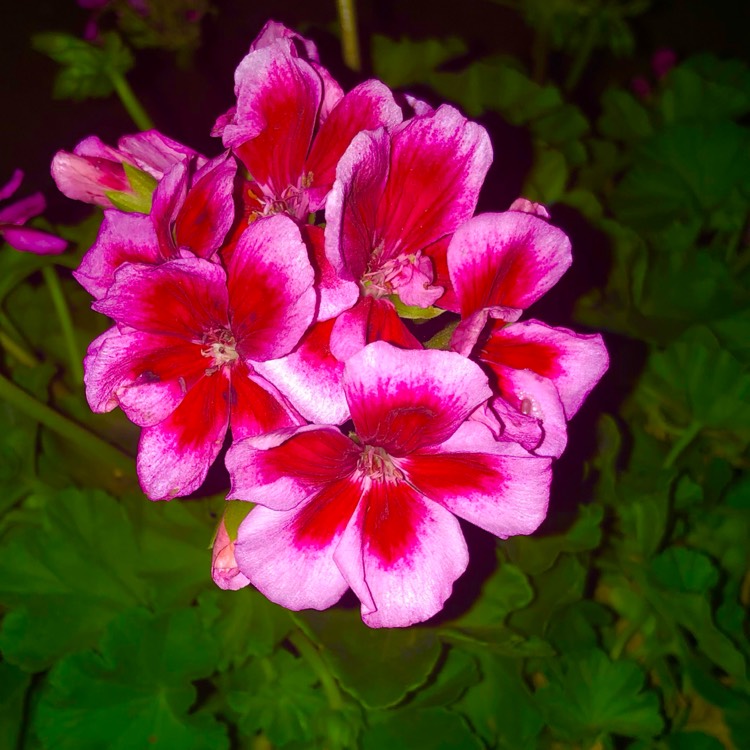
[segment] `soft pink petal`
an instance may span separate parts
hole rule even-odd
[[[53,158],[51,166],[51,174],[59,190],[68,198],[105,207],[112,207],[111,200],[106,196],[106,191],[132,192],[130,185],[121,162],[92,156],[81,156],[64,151],[58,151]]]
[[[95,243],[83,258],[79,267],[74,273],[75,278],[87,292],[97,299],[104,296],[114,281],[114,276],[117,269],[125,263],[156,263],[162,260],[155,231],[150,217],[142,214],[134,213],[125,213],[112,209],[104,211],[104,217]]]
[[[27,227],[21,227],[11,224],[0,225],[0,235],[13,247],[18,250],[42,255],[59,254],[65,250],[68,243],[63,239],[43,231]]]
[[[260,506],[253,509],[240,526],[235,547],[235,556],[241,572],[269,599],[291,610],[311,609],[326,609],[337,602],[349,587],[333,561],[333,551],[351,512],[348,506],[356,506],[361,490],[348,479],[326,488],[317,500],[312,500],[301,508],[290,511],[269,510]],[[335,523],[331,526],[327,525],[326,511],[332,512],[341,525],[340,531]],[[322,508],[316,512],[318,502]]]
[[[546,220],[550,218],[549,210],[543,204],[531,201],[522,197],[518,197],[511,205],[508,210],[513,211],[518,211],[528,213],[539,217]]]
[[[455,230],[473,214],[484,178],[492,160],[492,148],[486,131],[478,124],[467,120],[453,107],[443,105],[431,114],[414,117],[397,130],[392,139],[389,176],[385,192],[379,206],[376,223],[378,242],[383,244],[382,258],[388,260],[402,254],[410,254],[422,249]]]
[[[360,452],[356,445],[336,428],[312,426],[292,430],[281,430],[254,438],[248,438],[234,443],[226,454],[226,465],[233,483],[228,498],[255,502],[276,510],[289,510],[314,497],[327,486],[345,477],[350,476],[356,467]]]
[[[225,154],[212,161],[197,174],[177,215],[174,230],[177,247],[187,247],[200,257],[210,258],[223,242],[234,221],[234,182],[237,170],[236,161]]]
[[[123,155],[119,150],[108,145],[96,136],[89,136],[78,143],[72,152],[76,155],[83,157],[88,157],[96,159],[109,160],[116,162],[123,162]]]
[[[536,216],[524,212],[510,211],[499,214],[484,214],[473,218],[456,231],[448,249],[448,263],[452,284],[459,300],[462,318],[466,318],[483,309],[493,309],[497,317],[507,318],[503,309],[526,309],[554,285],[572,262],[570,242],[562,231]]]
[[[307,248],[294,221],[285,215],[280,214],[254,221],[241,236],[228,264],[228,286],[233,330],[241,356],[251,360],[263,361],[284,356],[297,344],[313,319],[317,302],[314,287],[314,273],[309,260]]]
[[[361,350],[366,344],[378,341],[384,341],[406,349],[421,349],[422,345],[411,333],[398,315],[392,302],[386,299],[378,299],[368,296],[363,298],[350,309],[339,315],[335,322],[331,333],[330,348],[334,356],[343,362]]]
[[[358,435],[364,443],[383,447],[392,455],[404,455],[422,447],[441,443],[449,438],[474,409],[491,395],[486,376],[477,365],[457,353],[434,350],[402,350],[384,342],[377,342],[369,345],[347,361],[344,374],[344,389]]]
[[[490,364],[518,369],[528,369],[553,382],[558,391],[568,420],[574,415],[595,385],[607,370],[609,359],[602,337],[598,334],[589,335],[579,334],[564,328],[553,328],[537,321],[526,321],[503,327],[496,326],[480,351],[479,358]]]
[[[307,421],[323,424],[341,424],[349,418],[349,410],[344,394],[342,383],[344,365],[330,352],[330,335],[335,321],[329,320],[312,326],[294,351],[285,357],[255,364],[256,370],[275,385],[291,402]]]
[[[353,140],[339,162],[336,171],[336,179],[326,204],[326,254],[335,271],[343,278],[359,281],[368,269],[376,243],[376,222],[378,209],[385,187],[388,174],[390,147],[390,138],[383,128],[374,131],[359,133]]]
[[[128,161],[132,161],[136,166],[152,175],[155,179],[160,180],[176,163],[193,160],[198,169],[206,162],[206,158],[193,149],[170,138],[153,129],[121,137],[118,141],[118,150],[125,156]]]
[[[275,44],[280,41],[287,41],[292,43],[291,49],[293,53],[312,61],[319,62],[318,52],[315,43],[282,24],[272,20],[268,20],[250,46],[250,51],[261,49]]]
[[[223,444],[229,422],[229,383],[224,371],[219,371],[198,381],[188,392],[176,410],[166,419],[154,426],[144,428],[141,435],[137,460],[137,471],[143,490],[152,500],[169,499],[190,494],[201,486],[211,465],[215,460]]]
[[[46,205],[46,201],[41,193],[36,193],[32,195],[14,202],[0,209],[0,224],[13,224],[20,225],[44,212]]]
[[[322,207],[336,177],[336,167],[343,154],[356,134],[362,131],[375,129],[382,126],[390,128],[400,123],[403,118],[400,107],[396,103],[390,90],[383,84],[378,81],[371,80],[360,84],[342,98],[327,118],[316,135],[304,171],[312,176],[310,210],[317,210]]]
[[[225,273],[219,265],[197,258],[171,260],[158,266],[127,263],[119,269],[106,297],[94,303],[92,307],[121,324],[154,334],[174,336],[200,344],[205,333],[228,328]]]
[[[267,379],[257,376],[241,359],[232,364],[230,372],[231,380],[231,416],[230,421],[233,440],[236,440],[302,424],[303,420],[289,404],[282,394]]]
[[[249,170],[254,179],[279,198],[289,186],[298,187],[312,138],[322,94],[322,80],[309,63],[284,51],[282,45],[275,44],[252,51],[246,56],[236,70],[237,109],[233,121],[227,124],[222,134],[225,147],[233,148]]]
[[[249,580],[239,571],[235,556],[235,541],[230,540],[223,517],[217,530],[212,549],[212,577],[217,586],[225,590],[238,590],[250,584]]]
[[[177,248],[175,243],[174,230],[175,223],[186,198],[189,183],[190,165],[187,161],[181,161],[174,164],[159,182],[153,194],[151,216],[158,240],[162,258],[167,259],[177,257]]]
[[[451,512],[501,538],[534,532],[546,516],[551,478],[551,462],[547,457],[502,455],[506,446],[496,442],[487,427],[474,422],[466,422],[449,441],[428,452],[418,452],[398,460],[398,464],[413,485],[429,499],[441,504]]]
[[[374,481],[363,499],[356,523],[350,524],[333,558],[349,584],[362,601],[362,618],[369,627],[405,627],[428,619],[440,611],[452,591],[453,583],[465,570],[468,564],[468,551],[457,519],[439,505],[426,501],[404,482]]]

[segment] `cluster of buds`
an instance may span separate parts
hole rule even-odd
[[[219,118],[213,131],[226,150],[210,159],[153,131],[126,137],[114,149],[93,138],[55,157],[52,174],[65,195],[106,206],[100,233],[75,276],[115,324],[91,344],[84,364],[87,399],[96,413],[119,408],[142,429],[136,468],[144,491],[151,499],[170,499],[197,491],[226,442],[231,499],[245,501],[251,510],[238,525],[221,522],[214,545],[213,580],[228,590],[252,584],[274,601],[292,609],[330,607],[350,587],[361,601],[362,617],[369,626],[407,626],[438,613],[469,560],[458,517],[503,538],[535,531],[547,512],[552,462],[565,448],[568,423],[608,366],[602,338],[520,319],[525,309],[552,287],[572,262],[569,240],[540,205],[519,198],[507,211],[473,216],[492,155],[488,134],[449,105],[434,108],[408,96],[401,101],[381,82],[368,80],[346,94],[320,62],[314,44],[279,24],[269,21],[235,72],[236,106]],[[451,322],[427,346],[417,321],[442,315]]]

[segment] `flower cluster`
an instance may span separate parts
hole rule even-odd
[[[115,149],[92,137],[53,160],[53,175],[64,194],[106,207],[99,236],[75,275],[115,325],[91,344],[85,362],[87,398],[94,412],[119,408],[142,429],[137,462],[142,488],[155,501],[195,492],[231,435],[225,462],[231,478],[230,498],[257,504],[235,530],[222,521],[214,545],[213,576],[218,585],[231,590],[250,584],[290,609],[331,607],[349,587],[360,598],[363,620],[370,626],[407,626],[438,613],[469,560],[458,517],[501,537],[534,532],[546,515],[552,461],[566,446],[566,425],[608,366],[602,339],[520,318],[526,308],[553,286],[571,263],[570,243],[542,206],[519,198],[506,212],[474,215],[479,192],[493,155],[488,134],[449,105],[432,108],[409,97],[400,102],[386,86],[372,79],[345,93],[320,62],[313,43],[270,21],[236,70],[236,105],[215,123],[225,151],[210,159],[153,131],[123,138]],[[438,338],[444,348],[425,348],[416,319],[443,315],[451,321]]]

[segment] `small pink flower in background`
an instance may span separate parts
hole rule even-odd
[[[269,380],[257,374],[255,364],[289,354],[313,320],[316,302],[312,270],[298,229],[289,217],[277,216],[253,223],[242,236],[225,271],[220,265],[196,257],[172,260],[156,265],[126,263],[117,271],[112,287],[93,307],[118,323],[92,343],[84,364],[87,399],[94,412],[107,412],[119,405],[133,422],[143,427],[136,466],[142,487],[151,499],[167,499],[194,491],[202,484],[230,429],[235,440],[303,422]]]
[[[491,395],[486,376],[470,361],[453,352],[401,350],[382,341],[368,345],[346,362],[343,386],[356,431],[351,438],[332,426],[307,426],[234,442],[226,458],[233,484],[229,497],[258,503],[240,526],[234,552],[239,571],[270,599],[292,610],[329,608],[351,587],[361,601],[363,621],[371,627],[403,627],[425,620],[439,612],[468,563],[468,552],[456,515],[502,537],[533,532],[546,515],[550,477],[550,459],[533,457],[512,444],[497,442],[486,427],[467,418]]]
[[[672,48],[659,48],[653,55],[651,59],[651,64],[652,70],[657,80],[662,80],[677,63],[677,54]]]
[[[46,205],[45,199],[40,192],[27,197],[0,208],[0,236],[13,247],[18,250],[38,254],[58,254],[64,251],[68,244],[64,239],[38,229],[24,226],[26,222],[44,212]],[[0,188],[0,201],[6,200],[15,194],[23,179],[23,171],[15,170],[10,180]]]

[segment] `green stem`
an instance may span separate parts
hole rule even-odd
[[[128,113],[133,121],[139,129],[144,131],[153,129],[154,125],[149,116],[138,100],[124,76],[120,73],[112,71],[110,74],[110,79],[117,94]]]
[[[69,308],[62,289],[56,270],[51,266],[46,266],[41,270],[46,283],[60,324],[67,349],[70,369],[76,384],[83,383],[82,356],[78,349],[75,337],[75,333]]]
[[[361,60],[357,27],[355,0],[337,0],[337,7],[342,36],[342,51],[345,64],[351,69],[357,72],[361,71]]]
[[[682,433],[678,439],[673,444],[669,453],[665,459],[663,465],[665,469],[671,468],[677,459],[682,453],[692,442],[696,438],[703,426],[699,421],[693,421]]]
[[[39,362],[34,355],[29,352],[3,331],[0,331],[0,345],[7,353],[21,364],[28,367],[33,367],[38,366]]]
[[[338,711],[343,708],[343,700],[335,679],[328,668],[316,647],[300,629],[289,636],[289,640],[314,671],[321,683],[331,709]]]
[[[0,398],[8,402],[15,408],[75,444],[90,455],[92,459],[97,459],[110,465],[118,476],[134,476],[135,472],[133,459],[115,447],[36,399],[2,375],[0,375]]]
[[[588,20],[585,31],[583,40],[578,48],[564,85],[564,91],[569,92],[575,88],[592,53],[596,39],[597,25],[597,19],[595,15],[591,15]]]

